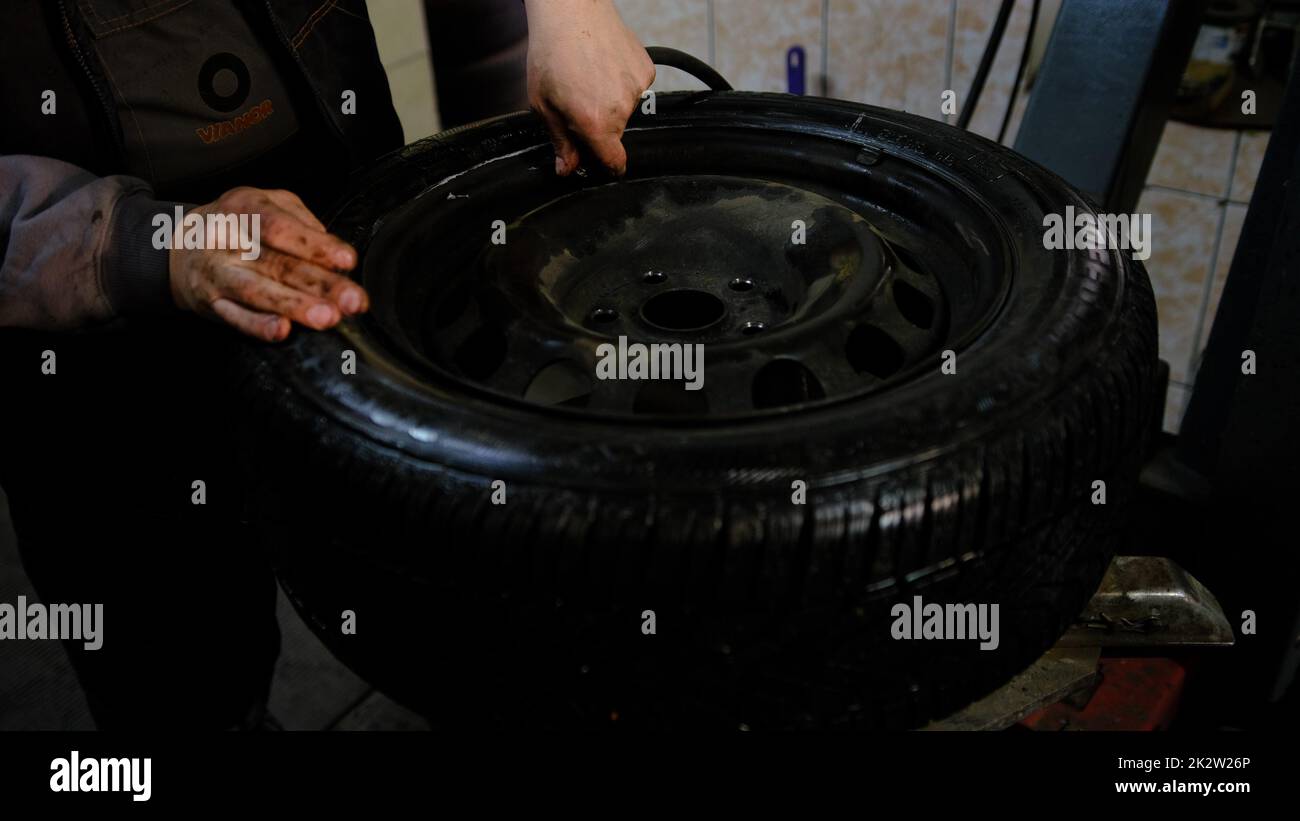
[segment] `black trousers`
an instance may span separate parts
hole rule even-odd
[[[527,22],[523,0],[424,0],[425,18],[437,88],[437,97],[441,124],[444,129],[528,108],[526,76],[527,60]]]
[[[191,316],[132,324],[124,330],[75,334],[0,331],[0,483],[8,495],[23,564],[43,603],[103,603],[102,648],[88,652],[78,640],[65,643],[99,728],[225,729],[239,724],[266,699],[280,640],[274,614],[275,583],[268,563],[241,519],[240,484],[230,441],[236,407],[225,374],[235,340],[230,332]],[[196,504],[196,482],[202,482],[205,504]],[[55,373],[41,372],[52,350]]]

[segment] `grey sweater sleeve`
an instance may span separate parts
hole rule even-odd
[[[147,182],[130,176],[98,177],[85,170],[59,160],[27,155],[0,156],[0,326],[50,330],[82,327],[125,315],[173,310],[168,277],[168,250],[153,248],[151,221],[156,213],[172,213],[176,203],[155,200]]]

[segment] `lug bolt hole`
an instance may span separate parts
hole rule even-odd
[[[742,292],[746,292],[752,290],[755,284],[752,279],[741,277],[733,279],[728,285],[733,291]]]
[[[611,308],[604,307],[600,307],[593,310],[590,315],[590,321],[597,324],[609,324],[619,317],[617,311]]]
[[[754,321],[746,323],[741,329],[742,335],[751,336],[760,333],[766,328],[764,322]]]
[[[648,271],[641,276],[643,284],[655,285],[660,284],[666,281],[666,274],[660,271]]]

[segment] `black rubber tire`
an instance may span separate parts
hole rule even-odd
[[[874,146],[892,162],[925,165],[987,206],[1018,264],[1005,305],[988,331],[961,353],[956,376],[930,371],[867,399],[723,426],[638,425],[588,421],[494,401],[455,385],[425,383],[368,343],[365,328],[349,323],[342,333],[297,333],[281,346],[248,346],[242,373],[251,497],[290,597],[332,650],[375,685],[441,723],[624,724],[736,727],[913,727],[960,708],[1026,667],[1056,640],[1095,589],[1108,563],[1156,410],[1156,313],[1147,274],[1127,253],[1043,250],[1043,213],[1092,206],[1060,179],[993,143],[924,118],[846,103],[771,95],[661,95],[654,126],[761,126],[775,140],[782,129],[821,130],[853,151]],[[489,159],[525,149],[546,157],[547,136],[533,117],[519,114],[417,143],[363,175],[361,192],[330,225],[363,248],[370,224],[423,188]],[[928,603],[999,603],[999,649],[981,652],[974,642],[893,640],[891,606],[919,595]],[[337,362],[345,348],[359,353],[359,376],[340,376]],[[791,504],[793,479],[808,482],[806,505]],[[492,481],[506,482],[507,504],[491,505]],[[642,610],[655,610],[657,634],[642,635]],[[356,612],[356,635],[340,633],[343,610]],[[1092,504],[1093,481],[1107,482],[1107,504]]]

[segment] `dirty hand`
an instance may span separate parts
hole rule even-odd
[[[611,0],[526,0],[529,30],[528,61],[528,90],[531,107],[545,119],[556,152],[556,173],[564,177],[578,168],[580,162],[576,142],[584,143],[599,162],[616,175],[624,174],[627,158],[621,140],[628,119],[655,78],[655,67],[637,37],[624,25]]]
[[[170,289],[177,306],[203,315],[216,317],[246,334],[273,342],[288,335],[292,321],[317,330],[332,327],[343,317],[368,310],[369,298],[360,286],[338,272],[353,269],[357,260],[354,248],[328,232],[297,196],[287,191],[242,187],[229,190],[215,201],[187,211],[202,215],[207,225],[207,214],[242,215],[259,215],[257,237],[259,246],[256,259],[247,259],[237,243],[226,242],[226,250],[211,250],[217,244],[213,235],[205,231],[204,250],[184,248],[182,243],[174,240],[169,255]]]

